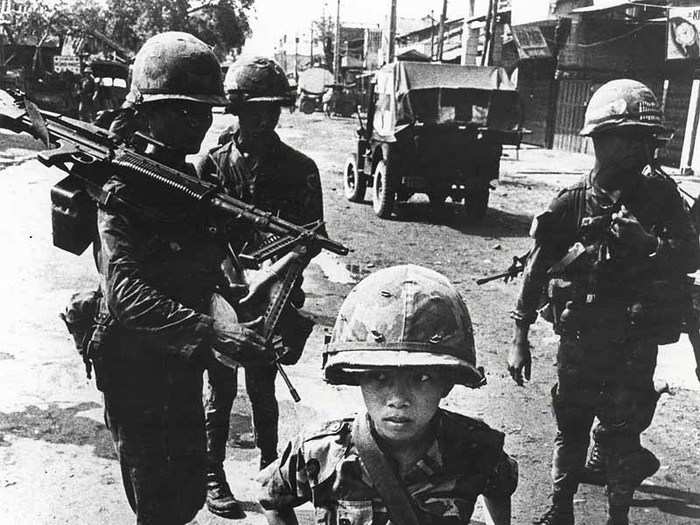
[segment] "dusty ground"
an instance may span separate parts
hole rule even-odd
[[[513,151],[502,162],[503,177],[492,195],[491,208],[481,225],[465,225],[459,216],[436,222],[422,198],[403,206],[394,221],[377,220],[369,205],[348,204],[343,198],[340,174],[346,155],[353,149],[354,121],[296,114],[283,116],[280,135],[315,159],[321,168],[329,233],[353,249],[343,261],[327,257],[307,269],[307,308],[319,322],[301,362],[288,371],[303,399],[294,405],[280,383],[281,432],[283,439],[315,420],[347,414],[361,402],[355,389],[326,386],[320,379],[320,359],[324,331],[332,326],[334,314],[354,279],[383,267],[408,261],[436,268],[455,282],[466,299],[474,321],[480,363],[487,368],[489,384],[477,392],[457,387],[444,404],[449,408],[479,417],[506,433],[506,448],[520,462],[520,485],[514,497],[514,523],[526,523],[546,505],[549,488],[548,473],[554,427],[549,408],[549,388],[553,381],[555,341],[548,325],[537,323],[533,328],[534,360],[533,381],[521,389],[505,377],[503,364],[511,328],[508,316],[520,283],[495,283],[477,288],[473,279],[506,268],[512,255],[524,252],[528,246],[527,232],[532,215],[548,203],[557,187],[568,183],[590,165],[589,157],[528,149],[516,160]],[[0,524],[117,524],[134,522],[123,493],[110,438],[101,420],[101,399],[93,384],[86,381],[81,364],[57,315],[74,290],[90,287],[96,280],[89,254],[77,257],[51,247],[49,189],[63,174],[43,167],[35,161],[22,162],[36,146],[5,133],[0,137],[0,166],[10,166],[0,172],[0,237],[6,245],[0,263],[0,436]],[[675,396],[663,396],[653,426],[644,434],[644,441],[659,457],[663,466],[637,493],[631,516],[635,524],[700,524],[700,393],[693,373],[687,341],[661,350],[659,371],[675,389]],[[245,503],[249,518],[239,522],[254,525],[265,523],[251,498],[257,455],[251,444],[248,401],[243,390],[235,407],[226,469],[236,493]],[[576,498],[577,523],[590,525],[603,523],[605,500],[602,488],[583,486]],[[226,523],[202,510],[193,523],[208,524]],[[211,137],[228,122],[228,117],[217,115]]]

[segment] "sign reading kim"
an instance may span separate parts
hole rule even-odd
[[[667,31],[667,52],[666,56],[668,60],[696,58],[700,57],[700,47],[699,43],[700,33],[700,6],[693,7],[673,7],[669,9],[669,15]]]

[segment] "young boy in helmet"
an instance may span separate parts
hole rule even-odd
[[[221,145],[212,149],[196,167],[201,177],[214,179],[235,197],[302,226],[323,219],[323,205],[319,172],[313,160],[281,141],[275,130],[283,108],[294,104],[294,94],[282,69],[275,61],[261,57],[241,58],[230,67],[223,83],[228,100],[227,111],[237,116],[237,123],[222,135]],[[237,391],[237,371],[213,362],[207,373],[208,380],[205,404],[207,436],[208,474],[207,508],[213,513],[223,517],[239,519],[246,515],[230,490],[223,467],[229,430],[230,413]],[[251,402],[256,445],[260,451],[261,468],[278,458],[278,406],[275,394],[276,366],[245,368],[245,385]],[[286,365],[297,361],[314,323],[298,314],[282,334],[289,350]],[[236,252],[247,242],[249,249],[264,239],[243,237],[232,247]],[[293,293],[292,302],[295,308],[303,306],[304,296],[299,282]]]
[[[114,177],[102,188],[107,198],[98,211],[98,238],[95,242],[102,297],[98,310],[102,345],[90,349],[100,389],[104,393],[105,417],[119,459],[125,492],[140,525],[184,524],[191,521],[205,502],[206,478],[204,417],[201,397],[203,368],[219,354],[240,361],[246,356],[268,362],[274,357],[250,325],[241,324],[224,325],[208,313],[210,294],[226,281],[220,267],[226,253],[224,243],[207,236],[205,220],[186,202],[146,179]],[[144,154],[168,166],[194,174],[193,167],[184,161],[187,154],[196,153],[212,121],[211,106],[225,104],[218,60],[207,45],[188,33],[168,32],[151,37],[135,56],[131,89],[126,99],[145,124],[140,130],[149,138]]]
[[[517,485],[517,463],[503,451],[504,435],[478,420],[438,408],[440,402],[457,383],[474,389],[485,383],[482,369],[476,367],[473,333],[468,310],[455,288],[442,274],[412,264],[382,269],[364,279],[352,290],[342,305],[325,355],[324,378],[331,384],[360,385],[366,411],[351,419],[330,422],[289,443],[278,461],[263,471],[260,501],[271,524],[296,524],[293,508],[310,500],[316,509],[316,523],[444,525],[470,522],[477,496],[483,495],[487,512],[494,524],[510,524],[510,497]]]
[[[529,325],[535,321],[543,290],[549,290],[550,317],[560,338],[557,360],[557,383],[552,390],[552,404],[557,427],[552,464],[553,493],[551,507],[533,523],[544,525],[574,525],[573,498],[581,481],[593,421],[596,416],[601,424],[594,433],[597,444],[605,450],[604,459],[608,500],[608,525],[627,525],[633,493],[643,479],[658,468],[658,459],[640,444],[640,434],[650,425],[658,397],[653,384],[658,344],[678,339],[684,307],[685,274],[697,269],[700,250],[697,236],[675,185],[664,177],[643,174],[645,166],[652,164],[659,133],[664,131],[661,112],[656,97],[647,86],[632,80],[622,79],[606,83],[590,98],[581,135],[592,137],[595,153],[594,169],[576,185],[561,192],[546,211],[536,217],[531,232],[535,241],[523,278],[523,286],[514,312],[515,334],[508,361],[510,375],[520,386],[530,375],[531,358],[528,337]]]

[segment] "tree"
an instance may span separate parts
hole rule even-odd
[[[220,59],[224,59],[232,50],[242,47],[250,33],[250,29],[247,12],[252,6],[254,0],[242,0],[237,2],[233,0],[221,0],[217,3],[206,5],[191,14],[188,23],[188,28],[190,32],[213,47]]]

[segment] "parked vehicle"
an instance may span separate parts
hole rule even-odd
[[[407,201],[414,193],[426,193],[434,208],[442,208],[448,196],[453,202],[463,204],[468,218],[474,220],[482,219],[488,207],[490,182],[498,178],[502,144],[519,145],[522,137],[520,104],[517,92],[502,68],[399,61],[384,67],[377,72],[371,88],[366,126],[362,124],[358,132],[357,150],[346,162],[343,177],[345,197],[352,202],[363,202],[367,187],[371,187],[374,212],[381,218],[391,217],[396,201]]]
[[[326,91],[323,96],[323,109],[325,114],[330,117],[332,116],[351,117],[357,111],[358,99],[355,92],[355,85],[332,84]]]

